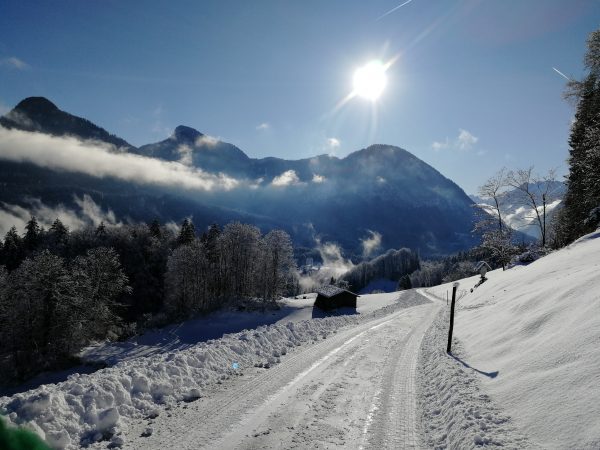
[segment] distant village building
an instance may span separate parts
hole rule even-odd
[[[314,306],[315,306],[323,310],[329,310],[342,307],[348,307],[356,309],[358,295],[348,290],[332,285],[328,285],[317,289],[317,295]]]

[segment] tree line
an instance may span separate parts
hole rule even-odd
[[[584,235],[595,230],[600,224],[600,30],[596,30],[589,35],[587,42],[587,51],[583,61],[587,73],[581,81],[575,80],[568,81],[566,97],[574,102],[576,106],[576,111],[569,138],[569,156],[568,160],[569,172],[566,179],[567,189],[564,201],[564,206],[558,215],[555,229],[557,246],[564,246]]]
[[[538,228],[540,236],[539,249],[543,254],[549,248],[560,248],[597,229],[600,224],[600,29],[589,34],[584,64],[587,73],[582,80],[569,80],[565,97],[573,102],[576,108],[569,139],[568,174],[565,179],[566,191],[563,200],[550,220],[547,207],[555,198],[553,194],[556,184],[555,171],[550,171],[542,177],[533,173],[533,167],[510,172],[503,168],[479,188],[479,196],[491,200],[493,216],[484,213],[475,228],[482,236],[481,248],[488,250],[497,264],[505,267],[518,251],[514,242],[512,229],[504,224],[505,211],[503,207],[508,198],[506,189],[512,189],[513,197],[531,210],[531,222]]]
[[[287,293],[296,294],[298,287],[291,238],[282,230],[273,230],[263,236],[256,226],[233,222],[222,228],[214,224],[198,236],[191,220],[185,219],[177,232],[155,220],[151,223],[109,227],[104,225],[71,231],[58,218],[47,231],[32,216],[21,236],[13,226],[0,243],[0,380],[23,379],[37,372],[69,364],[70,358],[91,341],[124,337],[149,326],[164,324],[214,310],[226,305],[239,308],[272,306],[277,298]]]
[[[420,268],[420,261],[417,253],[407,248],[403,248],[398,250],[391,250],[370,260],[359,263],[343,275],[343,280],[347,281],[351,290],[358,292],[369,285],[373,281],[380,279],[395,280],[399,280],[411,273]]]

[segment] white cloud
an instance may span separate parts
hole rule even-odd
[[[31,216],[35,216],[39,224],[46,229],[50,228],[55,219],[59,219],[71,230],[77,230],[89,225],[93,226],[97,226],[102,222],[109,226],[122,224],[116,218],[113,210],[104,211],[94,201],[89,195],[86,194],[82,197],[74,196],[74,200],[79,209],[72,209],[60,204],[54,207],[46,205],[36,198],[27,200],[27,206],[22,206],[5,203],[0,204],[0,233],[2,236],[14,225],[20,232],[24,232],[25,226]]]
[[[324,176],[316,174],[314,174],[312,180],[312,182],[317,183],[322,183],[324,182],[326,178]]]
[[[442,141],[434,141],[431,146],[434,151],[438,151],[446,149],[451,148],[457,149],[463,151],[468,151],[478,142],[479,138],[475,136],[467,130],[463,129],[458,129],[459,133],[456,139],[452,141],[447,137]]]
[[[478,142],[479,138],[475,136],[468,131],[463,129],[459,129],[459,135],[457,139],[457,145],[459,149],[464,150],[468,150],[474,145]]]
[[[450,146],[449,139],[447,138],[443,142],[435,141],[434,141],[432,145],[433,150],[438,151],[448,148]]]
[[[386,183],[387,181],[384,177],[378,176],[377,175],[376,180],[377,182],[381,184]]]
[[[237,180],[222,174],[213,175],[196,168],[189,167],[179,162],[171,162],[120,152],[115,146],[95,141],[82,141],[72,137],[57,137],[35,132],[28,132],[0,127],[0,159],[18,162],[27,162],[54,170],[84,173],[98,178],[113,177],[123,180],[144,184],[157,185],[195,190],[228,190],[240,185]]]
[[[282,186],[295,185],[300,183],[298,176],[294,170],[289,170],[284,172],[280,175],[275,177],[272,182],[272,185],[277,186]]]
[[[85,194],[80,198],[74,195],[74,200],[81,210],[81,215],[87,220],[91,221],[92,225],[97,226],[102,222],[108,225],[116,225],[121,224],[117,220],[113,211],[109,209],[107,212],[102,211],[101,207],[97,204],[94,201],[89,195]]]
[[[207,135],[202,135],[196,139],[195,144],[198,147],[206,147],[213,148],[220,142],[219,138]]]
[[[24,70],[29,68],[30,67],[27,63],[20,59],[16,57],[12,56],[13,57],[9,57],[1,59],[0,60],[0,66],[8,67],[11,68],[19,70]]]
[[[367,230],[369,236],[361,240],[361,244],[363,248],[363,256],[368,257],[381,246],[382,238],[381,233],[371,230]]]
[[[264,181],[264,177],[259,177],[249,184],[249,187],[252,189],[257,189],[261,186]]]
[[[187,166],[191,166],[193,162],[192,153],[193,152],[192,148],[185,144],[181,144],[183,145],[179,145],[177,149],[177,153],[179,153],[180,157],[179,162]]]
[[[333,137],[327,139],[327,144],[330,149],[336,149],[340,147],[341,143],[339,139]]]
[[[256,129],[259,130],[266,130],[270,129],[270,124],[267,122],[263,122],[256,126]]]

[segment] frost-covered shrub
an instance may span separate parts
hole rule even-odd
[[[532,246],[526,250],[526,251],[515,256],[511,262],[511,266],[518,265],[527,265],[533,262],[550,253],[551,251],[549,248],[545,247]]]

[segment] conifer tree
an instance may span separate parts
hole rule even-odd
[[[102,237],[106,236],[106,227],[103,221],[101,221],[95,231],[95,235],[98,236]]]
[[[160,222],[155,218],[150,224],[148,227],[150,231],[150,234],[157,239],[161,239],[162,235],[161,227],[160,226]]]
[[[6,266],[7,270],[11,271],[18,267],[24,258],[24,247],[22,239],[18,234],[15,226],[12,226],[5,236],[4,243],[2,247],[2,264]]]
[[[182,245],[186,245],[194,242],[196,237],[195,232],[195,227],[190,219],[186,218],[182,223],[181,227],[180,232],[177,238],[177,244],[178,246]]]
[[[573,98],[578,102],[569,140],[569,173],[567,177],[567,191],[564,201],[564,208],[558,216],[555,231],[555,239],[563,245],[592,230],[597,225],[590,215],[594,209],[600,205],[600,189],[598,183],[600,168],[598,164],[600,158],[597,140],[600,134],[600,30],[596,30],[590,34],[587,42],[588,48],[584,61],[588,73],[583,81],[569,81],[567,96]]]
[[[39,244],[40,239],[41,231],[40,227],[35,216],[31,216],[30,220],[28,222],[25,227],[26,232],[25,233],[23,240],[24,245],[26,250],[30,252],[36,249]]]

